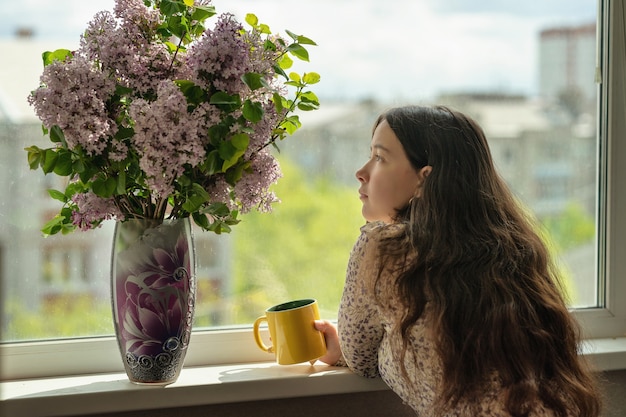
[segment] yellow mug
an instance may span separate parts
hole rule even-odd
[[[325,336],[314,328],[314,320],[320,320],[319,308],[316,299],[301,299],[280,304],[267,309],[264,316],[257,318],[253,327],[254,338],[259,348],[269,353],[275,353],[278,364],[285,365],[300,363],[308,361],[313,361],[326,354]],[[272,343],[269,347],[262,341],[259,328],[262,322],[267,322]]]

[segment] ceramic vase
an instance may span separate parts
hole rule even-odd
[[[195,253],[190,218],[156,221],[149,219],[133,219],[116,223],[112,254],[111,278],[112,306],[116,337],[129,381],[139,384],[166,385],[176,381],[181,371],[191,335],[195,301]]]

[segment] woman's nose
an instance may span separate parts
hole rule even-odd
[[[362,167],[356,171],[355,175],[358,181],[362,183],[364,183],[366,180],[366,173],[365,166]]]

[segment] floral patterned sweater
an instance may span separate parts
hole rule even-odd
[[[376,290],[378,301],[375,296],[374,285],[378,272],[377,249],[379,239],[387,234],[397,232],[399,226],[386,226],[381,223],[369,223],[361,228],[361,234],[352,251],[348,265],[345,285],[338,316],[338,331],[345,364],[356,374],[367,377],[381,376],[384,381],[401,399],[415,410],[419,416],[434,416],[433,406],[442,378],[442,365],[435,348],[434,340],[428,325],[429,305],[425,306],[425,312],[412,328],[410,334],[410,352],[406,353],[404,360],[409,380],[404,377],[400,364],[402,344],[402,339],[394,329],[400,315],[401,304],[390,296],[393,292],[393,276],[384,272]],[[445,417],[509,417],[504,408],[502,391],[496,375],[485,394],[471,403],[462,402],[454,409],[446,413]],[[536,417],[553,416],[552,412],[538,404],[531,416]]]

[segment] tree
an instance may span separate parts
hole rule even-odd
[[[248,323],[272,305],[298,298],[317,298],[323,316],[331,318],[336,314],[342,291],[350,251],[358,236],[360,227],[365,223],[360,212],[361,203],[356,197],[356,188],[338,184],[323,175],[307,178],[302,170],[284,158],[280,161],[284,175],[274,190],[282,202],[274,205],[274,211],[270,214],[251,213],[242,220],[242,225],[234,232],[233,257],[233,268],[235,283],[234,296],[241,311],[236,312],[236,322]]]

